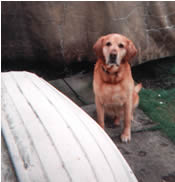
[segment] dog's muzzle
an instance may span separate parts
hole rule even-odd
[[[112,65],[117,64],[117,54],[111,53],[109,56],[109,64],[114,64]]]

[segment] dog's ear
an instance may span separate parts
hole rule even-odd
[[[128,44],[127,51],[126,59],[129,63],[131,61],[134,56],[136,56],[137,52],[137,50],[135,46],[131,40],[128,40]]]
[[[102,47],[103,42],[104,38],[104,36],[103,36],[99,38],[94,45],[93,48],[95,52],[97,57],[99,58],[103,58]]]

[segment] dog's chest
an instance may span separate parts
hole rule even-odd
[[[126,92],[124,92],[121,86],[107,86],[109,87],[105,87],[101,93],[100,95],[100,99],[102,103],[106,106],[111,105],[119,106],[119,107],[124,105],[124,104],[126,101]]]

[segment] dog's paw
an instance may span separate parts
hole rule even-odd
[[[131,141],[131,134],[127,134],[127,135],[123,133],[122,135],[121,133],[121,140],[123,143],[127,143]]]

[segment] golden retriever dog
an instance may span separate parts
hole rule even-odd
[[[141,83],[135,86],[134,81],[132,77],[130,64],[129,63],[134,56],[136,55],[137,51],[134,45],[131,40],[122,35],[113,33],[115,34],[109,34],[105,36],[100,37],[95,44],[93,48],[98,58],[95,66],[94,73],[93,84],[93,88],[95,96],[95,100],[97,113],[97,121],[102,128],[104,128],[104,119],[105,113],[115,118],[114,122],[115,126],[120,124],[120,119],[123,118],[124,120],[124,127],[123,131],[121,135],[121,142],[129,142],[131,139],[131,121],[133,118],[133,113],[139,102],[139,98],[138,93],[142,87]]]

